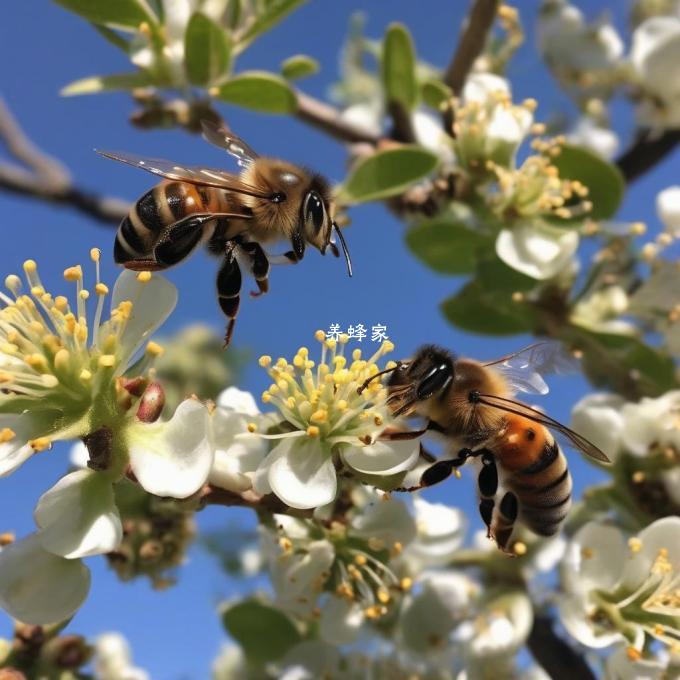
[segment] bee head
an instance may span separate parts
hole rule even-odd
[[[418,350],[412,359],[404,362],[393,371],[388,382],[388,386],[392,391],[405,386],[411,386],[415,400],[420,401],[426,400],[441,393],[450,386],[455,376],[454,366],[455,360],[454,356],[446,350],[433,345],[426,345]]]
[[[337,258],[340,253],[335,243],[335,234],[339,238],[350,276],[352,275],[351,261],[345,241],[337,225],[333,219],[333,205],[329,189],[325,180],[316,174],[312,179],[309,189],[303,198],[300,217],[302,234],[307,242],[319,250],[323,256],[329,247]]]

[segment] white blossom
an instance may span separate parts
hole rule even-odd
[[[9,545],[0,552],[0,607],[14,618],[27,624],[44,625],[58,623],[71,617],[86,599],[90,585],[90,572],[80,559],[67,559],[44,549],[39,535],[33,534],[25,538]]]
[[[646,658],[633,652],[624,645],[620,645],[607,658],[605,670],[605,680],[664,680],[667,676],[667,665],[657,658]]]
[[[609,285],[594,292],[583,299],[579,300],[572,310],[571,317],[571,322],[598,332],[626,335],[633,335],[638,331],[633,324],[618,317],[626,312],[629,306],[629,299],[625,290],[620,285]]]
[[[666,447],[673,447],[680,452],[680,428],[678,424],[678,413],[680,409],[680,391],[674,390],[656,398],[644,398],[636,403],[626,403],[622,408],[622,414],[624,423],[621,437],[627,451],[638,456],[644,456],[648,454],[652,445],[662,449]]]
[[[588,395],[580,400],[573,408],[572,413],[571,425],[573,429],[599,447],[611,460],[615,460],[619,453],[623,442],[622,436],[624,423],[622,408],[626,402],[622,397],[612,394],[599,393]]]
[[[633,36],[630,59],[642,96],[637,112],[640,123],[654,127],[669,128],[680,126],[680,77],[677,70],[677,64],[680,57],[680,16],[656,16],[646,20],[635,29]]]
[[[658,216],[663,225],[666,230],[675,237],[680,237],[680,186],[671,186],[658,193],[656,200],[656,208]]]
[[[148,680],[150,676],[142,669],[134,666],[130,646],[126,639],[120,633],[111,632],[100,635],[95,642],[94,657],[94,677],[98,680]]]
[[[567,594],[559,604],[562,621],[570,634],[583,644],[597,649],[621,642],[641,652],[646,639],[657,639],[671,646],[676,645],[680,637],[680,601],[678,597],[680,578],[680,544],[677,539],[680,531],[680,518],[673,516],[657,520],[626,542],[620,530],[615,527],[592,522],[582,527],[573,537],[563,562],[562,580]]]
[[[82,267],[77,266],[66,269],[63,277],[76,285],[76,298],[72,307],[66,297],[48,294],[39,276],[36,263],[28,259],[23,265],[29,289],[28,294],[21,293],[22,284],[18,276],[10,275],[4,280],[14,299],[0,293],[0,299],[5,305],[0,311],[0,384],[11,385],[11,389],[0,392],[0,476],[9,474],[35,453],[49,448],[54,441],[86,435],[120,415],[116,408],[116,379],[124,373],[141,347],[168,316],[176,304],[177,290],[163,278],[125,271],[118,277],[112,295],[110,320],[102,321],[108,287],[99,280],[99,250],[93,249],[91,253],[98,274],[92,291],[97,300],[93,317],[88,319],[86,302],[91,294],[84,286]],[[146,351],[150,358],[161,349],[154,343],[149,343]]]
[[[364,390],[359,390],[365,380],[378,372],[377,359],[394,347],[387,340],[369,360],[361,360],[361,350],[354,350],[351,364],[343,353],[349,336],[341,335],[339,341],[327,339],[322,331],[317,331],[316,337],[322,344],[322,358],[317,366],[310,360],[307,348],[300,348],[292,363],[280,358],[268,371],[275,383],[263,394],[263,401],[276,405],[284,419],[294,430],[269,437],[280,440],[258,467],[254,481],[254,489],[261,494],[274,493],[289,506],[302,509],[323,506],[335,499],[337,488],[336,461],[341,461],[350,470],[369,475],[393,475],[407,470],[415,464],[419,454],[418,441],[379,441],[379,436],[392,419],[386,403],[387,391],[379,381],[373,381]],[[261,357],[260,364],[266,367],[271,365],[271,357]]]
[[[619,146],[619,139],[617,134],[612,130],[597,123],[595,119],[590,116],[582,116],[568,134],[567,139],[571,144],[580,145],[593,151],[607,160],[612,159],[617,153]]]
[[[570,265],[579,243],[578,233],[573,230],[562,230],[546,228],[536,228],[532,225],[518,226],[512,229],[503,229],[498,235],[496,242],[496,252],[499,258],[509,266],[535,279],[542,280],[553,278]]]
[[[413,503],[415,512],[416,537],[409,545],[404,554],[405,559],[413,571],[419,571],[425,568],[446,565],[462,545],[468,523],[464,512],[456,508],[451,508],[446,505],[437,503],[430,503],[421,498],[415,498]]]

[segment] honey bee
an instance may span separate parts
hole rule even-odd
[[[517,391],[544,394],[549,390],[541,375],[571,368],[570,359],[559,344],[549,342],[536,344],[497,360],[484,363],[469,358],[459,358],[445,349],[432,345],[422,346],[413,357],[380,374],[391,373],[387,382],[389,407],[395,416],[419,415],[427,420],[426,428],[413,432],[389,432],[384,437],[391,439],[409,439],[431,432],[441,433],[452,457],[436,461],[424,471],[417,486],[399,489],[403,491],[413,491],[441,482],[471,458],[481,461],[478,477],[479,512],[487,528],[487,533],[505,553],[517,519],[539,536],[551,536],[558,533],[570,510],[572,483],[566,458],[550,430],[564,435],[571,445],[595,460],[609,462],[607,456],[596,446],[577,433],[540,411],[512,398]],[[425,454],[430,463],[436,460],[429,454]]]
[[[203,121],[203,136],[206,141],[224,150],[236,159],[241,170],[239,175],[216,169],[184,166],[170,161],[146,158],[126,153],[97,152],[105,157],[143,169],[165,179],[140,198],[120,224],[114,245],[114,260],[132,270],[163,270],[187,258],[199,243],[205,243],[209,251],[223,259],[217,278],[217,293],[220,306],[228,321],[225,337],[225,348],[231,340],[240,302],[242,265],[251,271],[259,290],[250,294],[255,297],[267,292],[270,263],[297,263],[303,258],[307,244],[316,247],[323,256],[328,248],[338,258],[340,254],[335,242],[335,235],[339,239],[350,276],[352,268],[348,249],[334,217],[335,208],[328,183],[324,178],[289,162],[259,156],[242,140],[226,129]],[[292,249],[281,256],[269,256],[262,246],[282,239],[289,240]]]

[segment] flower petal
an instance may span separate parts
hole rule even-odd
[[[58,623],[71,617],[86,599],[90,586],[90,572],[80,560],[69,560],[44,550],[37,535],[34,534],[3,549],[0,555],[0,605],[12,617],[27,624],[42,625]]]
[[[676,237],[680,236],[680,186],[672,186],[662,191],[657,195],[656,202],[656,207],[658,216],[666,229],[668,231]]]
[[[366,446],[343,446],[341,453],[344,462],[350,467],[360,472],[371,474],[391,475],[411,468],[418,460],[420,445],[417,440],[405,441],[386,441],[378,440],[374,444]]]
[[[352,526],[355,534],[370,539],[378,539],[387,547],[391,548],[395,543],[400,543],[405,546],[413,540],[416,534],[416,528],[415,523],[405,504],[401,501],[388,496],[368,506],[352,520]]]
[[[272,450],[264,463],[270,458],[267,478],[273,492],[284,502],[291,507],[302,509],[313,508],[329,503],[335,498],[337,487],[337,480],[335,468],[330,452],[326,446],[316,439],[306,437],[285,439]]]
[[[9,438],[0,444],[0,477],[8,475],[22,465],[35,451],[27,442],[45,433],[40,431],[40,427],[33,417],[28,413],[21,414],[0,414],[0,432],[4,432]]]
[[[357,638],[364,620],[364,613],[358,604],[339,597],[331,596],[322,609],[319,624],[319,634],[324,641],[335,645],[343,645],[352,643]]]
[[[578,246],[579,239],[577,231],[540,230],[530,226],[521,226],[511,230],[505,229],[499,233],[496,242],[496,252],[499,258],[509,266],[535,279],[542,280],[552,278],[568,265]]]
[[[590,620],[583,599],[579,597],[565,597],[559,603],[559,612],[561,621],[571,636],[582,644],[595,649],[604,648],[621,641],[626,641],[621,632],[597,627]]]
[[[188,497],[200,489],[207,479],[213,462],[214,455],[209,433],[208,411],[204,405],[193,399],[187,399],[178,406],[172,418],[167,422],[148,424],[136,424],[130,428],[128,437],[130,461],[135,476],[146,491],[155,495],[182,498]]]
[[[70,559],[111,552],[119,545],[122,539],[122,525],[114,497],[111,481],[105,475],[86,469],[70,472],[40,498],[34,512],[34,518],[40,530],[37,535],[43,547],[54,554]]]
[[[233,386],[231,386],[220,393],[217,398],[216,402],[217,406],[249,416],[256,416],[261,413],[252,394],[249,392],[241,390]]]
[[[118,278],[114,286],[111,303],[112,311],[123,301],[132,301],[133,307],[121,338],[121,370],[124,370],[135,353],[143,344],[160,326],[167,318],[176,306],[178,296],[176,287],[166,279],[158,275],[154,275],[146,284],[139,281],[135,272],[125,270]]]
[[[582,399],[573,407],[571,425],[574,430],[591,441],[609,456],[612,460],[619,454],[622,443],[622,432],[624,425],[622,410],[625,400],[618,395],[601,393],[588,395]]]

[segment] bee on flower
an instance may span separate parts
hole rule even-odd
[[[260,365],[268,370],[273,384],[262,394],[262,401],[274,405],[282,416],[285,432],[261,436],[279,441],[262,462],[255,473],[254,488],[259,494],[273,493],[289,506],[304,509],[326,505],[335,499],[337,490],[337,470],[341,469],[367,476],[390,476],[407,471],[416,463],[420,450],[418,441],[389,441],[380,439],[384,430],[395,423],[387,406],[387,389],[375,380],[366,390],[358,390],[366,380],[379,372],[378,360],[393,349],[393,344],[386,340],[369,359],[363,359],[361,350],[355,349],[350,357],[344,356],[349,337],[342,333],[338,340],[328,339],[323,331],[317,331],[315,337],[321,344],[321,357],[318,365],[312,360],[306,347],[300,348],[291,363],[282,357],[275,362],[268,356],[260,357]]]

